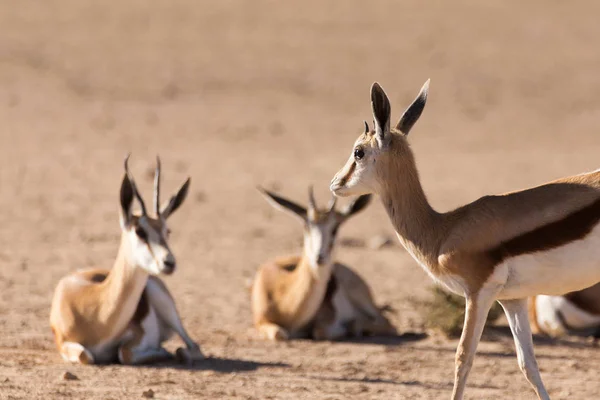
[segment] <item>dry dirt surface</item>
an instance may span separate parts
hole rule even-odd
[[[356,268],[369,282],[379,302],[395,307],[394,322],[403,334],[396,338],[339,343],[299,341],[272,343],[261,340],[253,330],[246,283],[263,260],[300,249],[301,228],[293,219],[272,209],[254,189],[260,184],[303,202],[311,182],[321,203],[329,199],[328,182],[347,158],[364,119],[370,120],[369,86],[376,79],[388,90],[396,119],[427,78],[431,78],[430,103],[410,136],[425,189],[436,210],[445,211],[486,194],[508,191],[600,167],[600,31],[598,2],[522,1],[306,1],[148,1],[2,0],[0,6],[0,399],[136,399],[151,388],[155,399],[438,399],[450,396],[456,343],[426,332],[411,300],[427,298],[432,282],[398,244],[377,251],[360,245],[379,235],[394,236],[390,222],[377,202],[342,228],[338,252],[338,259]],[[118,196],[124,155],[132,151],[132,169],[144,194],[149,198],[155,154],[162,155],[165,192],[175,190],[189,174],[192,178],[191,196],[171,220],[171,243],[180,267],[166,282],[173,293],[186,326],[211,359],[186,369],[170,363],[152,367],[65,365],[54,348],[48,322],[51,294],[60,277],[80,267],[111,267],[119,243]],[[581,338],[555,342],[536,337],[536,351],[546,385],[553,399],[598,399],[600,350]],[[467,399],[534,399],[533,392],[518,369],[506,323],[501,322],[480,346],[467,388]],[[63,380],[66,370],[79,379]]]

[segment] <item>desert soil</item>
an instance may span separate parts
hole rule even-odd
[[[378,201],[341,229],[341,242],[336,258],[354,267],[370,284],[378,301],[396,308],[392,319],[403,335],[396,338],[339,343],[298,341],[274,344],[260,339],[252,328],[247,283],[261,263],[274,256],[299,251],[301,228],[293,219],[272,209],[254,189],[259,183],[303,203],[311,182],[321,203],[329,199],[328,182],[345,161],[365,119],[370,120],[369,86],[379,80],[391,97],[395,120],[427,78],[432,78],[429,104],[410,137],[425,189],[436,210],[445,211],[489,193],[510,191],[600,167],[600,62],[598,2],[520,1],[454,2],[386,1],[290,2],[262,1],[145,1],[2,0],[0,10],[0,399],[135,399],[151,388],[156,399],[437,399],[450,397],[456,342],[425,331],[413,301],[427,299],[432,282],[399,245],[377,250],[363,244],[380,235],[393,237],[392,227]],[[110,267],[119,242],[118,197],[123,158],[129,151],[140,188],[149,199],[155,154],[163,157],[164,192],[175,190],[189,174],[192,178],[191,195],[171,220],[171,245],[179,261],[179,270],[165,280],[174,295],[186,326],[211,359],[186,369],[170,363],[153,367],[67,366],[55,350],[48,322],[52,292],[60,277],[80,267]],[[600,350],[582,338],[554,341],[536,337],[536,351],[546,384],[553,399],[597,399]],[[512,340],[503,320],[480,345],[467,390],[467,399],[534,399],[534,395],[517,366]],[[63,381],[65,370],[80,379]]]

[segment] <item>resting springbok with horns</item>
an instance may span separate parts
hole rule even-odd
[[[396,331],[374,303],[370,290],[364,280],[347,266],[334,262],[332,254],[339,226],[350,217],[365,208],[370,200],[370,195],[359,196],[340,211],[336,211],[334,197],[325,210],[317,208],[311,186],[309,190],[309,204],[308,209],[266,190],[259,188],[268,201],[277,209],[289,212],[304,224],[304,248],[301,256],[291,256],[278,258],[261,266],[257,272],[252,288],[252,308],[255,325],[262,335],[272,340],[285,340],[290,338],[311,337],[318,340],[333,340],[348,336],[395,334]]]
[[[552,337],[558,337],[571,334],[590,336],[600,338],[600,283],[582,290],[569,293],[563,296],[558,296],[538,295],[531,298],[529,303],[530,319],[533,326],[534,333],[542,333]]]
[[[395,127],[390,126],[391,107],[387,95],[378,83],[372,84],[371,93],[374,129],[366,129],[355,142],[349,160],[333,179],[330,188],[338,196],[359,195],[370,193],[378,194],[395,228],[401,243],[430,276],[453,292],[466,297],[466,317],[456,356],[455,378],[452,399],[461,399],[489,309],[496,299],[504,308],[515,341],[519,366],[540,399],[548,399],[534,355],[531,331],[528,319],[527,297],[538,294],[562,294],[588,287],[600,281],[600,170],[558,180],[530,189],[482,198],[450,212],[438,214],[429,204],[420,183],[414,158],[406,137],[422,113],[427,97],[429,80],[416,99],[406,110]]]
[[[174,357],[160,345],[175,332],[185,341],[186,348],[178,348],[176,355],[181,361],[192,362],[203,358],[200,348],[188,335],[181,322],[173,298],[158,275],[173,273],[176,265],[175,258],[167,243],[169,232],[166,221],[171,214],[177,210],[186,197],[190,182],[189,178],[164,207],[160,207],[160,161],[158,157],[154,183],[154,216],[149,216],[144,202],[128,169],[128,156],[125,160],[125,171],[120,190],[120,207],[121,241],[116,261],[112,269],[87,269],[77,271],[61,279],[56,288],[52,304],[50,323],[59,352],[66,361],[85,364],[120,362],[124,364],[139,364],[166,360]],[[133,214],[132,207],[134,196],[138,200],[141,210],[141,215]]]

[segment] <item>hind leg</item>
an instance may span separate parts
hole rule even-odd
[[[75,342],[64,342],[61,346],[60,353],[62,357],[65,361],[73,363],[88,364],[94,364],[94,357],[90,351],[80,344]]]
[[[192,339],[184,328],[176,308],[175,302],[166,288],[163,283],[156,278],[152,278],[148,280],[146,288],[150,305],[155,311],[162,326],[163,340],[169,336],[167,332],[171,330],[177,333],[184,342],[186,347],[180,347],[176,353],[178,358],[182,361],[188,363],[204,359],[205,357],[201,351],[199,345]]]
[[[538,365],[534,353],[532,337],[528,316],[526,299],[517,299],[515,300],[505,300],[499,301],[504,310],[510,326],[514,339],[519,367],[532,387],[535,391],[539,399],[550,399],[542,381]]]

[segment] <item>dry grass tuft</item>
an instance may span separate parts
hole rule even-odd
[[[448,292],[437,286],[431,288],[432,298],[426,301],[420,301],[416,303],[417,308],[422,316],[427,328],[440,332],[449,338],[455,338],[461,335],[465,313],[465,298]],[[488,315],[486,326],[490,325],[498,319],[502,315],[503,311],[501,307],[498,303],[494,303]]]

